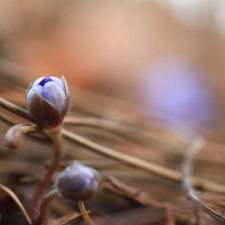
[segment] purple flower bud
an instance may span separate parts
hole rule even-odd
[[[65,198],[70,200],[81,201],[87,200],[91,198],[95,195],[98,190],[100,178],[98,172],[92,168],[88,167],[85,166],[77,162],[76,162],[66,168],[62,173],[60,173],[56,181],[56,185],[61,196]]]
[[[68,110],[69,106],[69,90],[65,79],[63,76],[61,79],[56,77],[42,77],[38,79],[32,84],[31,84],[27,92],[26,97],[27,108],[31,116],[39,126],[46,128],[52,128],[56,127],[60,125]]]

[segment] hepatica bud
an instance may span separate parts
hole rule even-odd
[[[69,106],[69,99],[70,101],[69,90],[66,81],[64,77],[60,78],[54,77],[42,77],[38,79],[32,84],[30,86],[27,92],[26,96],[26,100],[27,108],[31,116],[37,124],[44,128],[52,128],[56,127],[60,125],[68,110]]]
[[[56,180],[56,185],[61,196],[67,199],[71,200],[80,201],[84,201],[89,199],[93,197],[96,193],[98,189],[99,185],[100,178],[98,172],[92,168],[88,167],[85,166],[77,162],[76,162],[66,168],[63,172],[59,174],[58,178]]]

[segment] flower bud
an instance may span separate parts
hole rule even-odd
[[[38,125],[45,128],[53,128],[59,126],[64,118],[68,110],[69,106],[69,99],[70,101],[69,91],[64,75],[61,79],[56,77],[42,77],[38,79],[32,84],[30,86],[26,94],[26,100],[27,108],[31,116]]]
[[[61,196],[65,198],[70,200],[81,201],[87,200],[93,197],[96,193],[98,189],[99,185],[100,178],[98,173],[95,169],[88,167],[85,166],[77,162],[76,162],[66,168],[62,173],[60,173],[56,181],[56,185]]]

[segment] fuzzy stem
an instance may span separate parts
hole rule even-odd
[[[35,218],[37,213],[36,212],[37,206],[39,201],[39,197],[42,195],[44,190],[47,186],[53,174],[56,170],[58,167],[61,157],[62,146],[61,127],[57,127],[59,128],[47,131],[49,133],[50,133],[54,143],[55,147],[54,156],[51,164],[45,176],[38,186],[31,202],[29,212],[30,217],[33,219]]]
[[[83,203],[83,201],[78,201],[78,206],[81,213],[83,217],[83,218],[87,224],[92,225],[96,225],[94,223],[89,216]]]
[[[59,196],[58,193],[57,189],[53,189],[53,190],[46,194],[43,199],[41,203],[40,210],[40,220],[42,225],[48,225],[48,207],[50,202],[55,198]]]

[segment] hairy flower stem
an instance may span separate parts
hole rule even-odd
[[[94,223],[89,216],[87,212],[83,203],[83,201],[78,201],[78,206],[81,213],[83,217],[83,218],[88,225],[96,225]]]
[[[41,203],[40,210],[40,223],[43,225],[48,225],[48,207],[50,202],[55,198],[59,196],[57,189],[53,189],[53,190],[46,194],[43,199]]]
[[[55,187],[54,189],[50,191],[50,192],[45,195],[44,195],[43,199],[41,203],[40,210],[40,215],[37,221],[38,221],[38,225],[48,225],[48,207],[50,203],[54,198],[59,197],[59,193],[57,189]],[[90,218],[87,212],[83,203],[83,201],[78,201],[78,207],[83,218],[88,225],[95,225],[91,219]]]
[[[38,205],[39,199],[42,195],[50,180],[53,174],[58,167],[61,157],[62,146],[61,127],[61,126],[56,129],[48,130],[47,129],[47,133],[48,133],[51,135],[53,142],[55,146],[54,156],[51,164],[45,176],[41,182],[39,184],[34,195],[30,205],[29,214],[32,219],[35,219],[37,213],[36,210]]]

